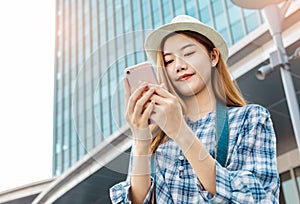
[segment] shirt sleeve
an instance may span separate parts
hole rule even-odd
[[[128,198],[129,193],[130,183],[127,178],[127,180],[119,183],[110,188],[110,197],[113,204],[127,204],[131,203]]]
[[[218,203],[224,203],[224,201],[235,203],[261,203],[265,204],[270,203],[278,203],[280,181],[277,169],[276,152],[276,139],[272,123],[269,112],[264,108],[260,106],[252,106],[249,109],[245,123],[242,127],[241,133],[238,138],[239,142],[236,143],[237,147],[232,148],[231,157],[228,159],[226,168],[223,167],[216,161],[216,193],[213,197],[206,193],[204,198],[209,202]]]
[[[119,183],[110,188],[110,197],[113,204],[131,204],[131,202],[128,197],[130,188],[131,187],[130,183],[129,178],[127,180]],[[144,204],[150,204],[152,192],[153,192],[154,186],[153,178],[151,178],[151,186],[147,195],[143,203]]]

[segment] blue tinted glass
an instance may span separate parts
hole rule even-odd
[[[245,30],[243,26],[241,18],[242,18],[241,12],[241,8],[238,7],[232,4],[228,4],[228,15],[230,27],[232,39],[232,42],[233,44],[240,40],[245,34],[244,31]]]
[[[130,31],[131,24],[129,16],[130,16],[130,15],[129,11],[130,13],[129,5],[127,1],[126,0],[123,6],[124,22],[124,29],[125,33]]]
[[[139,63],[146,60],[144,58],[144,53],[140,51],[138,53],[137,51],[135,55],[136,57],[136,63]]]
[[[110,85],[110,95],[111,97],[114,93],[115,88],[116,90],[116,83],[117,85],[116,78],[115,66],[111,66],[109,70],[109,77],[110,77],[109,81]]]
[[[109,127],[108,126],[104,128],[103,131],[103,137],[104,139],[108,137],[109,135]]]
[[[126,49],[126,54],[125,52],[126,58],[126,65],[133,65],[134,61],[134,60],[133,56],[134,57],[132,53],[134,52],[133,44],[134,38],[135,37],[131,35],[127,35],[125,39]],[[129,62],[130,64],[127,63]]]
[[[143,25],[144,29],[151,29],[150,20],[149,9],[148,0],[142,0],[141,3],[142,10],[143,20]]]
[[[132,19],[133,17],[134,30],[140,30],[141,28],[140,15],[139,11],[140,11],[137,4],[139,2],[135,1],[132,1],[132,10],[133,14]]]
[[[119,78],[123,78],[124,76],[124,72],[123,72],[125,68],[126,65],[125,64],[124,56],[122,56],[119,60],[118,58],[117,64],[118,70],[118,74]]]
[[[109,40],[113,38],[114,36],[113,30],[114,26],[113,21],[113,9],[110,1],[108,1],[106,10],[107,14],[107,20],[106,24],[108,25],[107,31],[108,29],[108,38]]]
[[[171,9],[172,9],[170,0],[162,0],[163,16],[164,24],[170,22],[172,17],[171,14]]]
[[[232,0],[225,0],[226,2],[227,8],[232,8],[230,7],[235,6],[235,7],[237,6],[232,3]]]
[[[135,63],[134,62],[133,55],[131,54],[129,55],[127,55],[126,58],[126,67],[131,66]]]
[[[215,0],[213,1],[212,2],[212,10],[214,18],[215,25],[215,29],[219,31],[227,30],[226,29],[227,23],[226,16],[224,12],[224,10],[223,5],[221,0]]]
[[[153,24],[154,28],[155,28],[161,25],[160,13],[160,9],[159,6],[158,1],[151,1],[152,3],[152,10]]]
[[[225,40],[227,45],[230,45],[230,39],[229,41],[228,31],[226,27],[225,29],[224,29],[220,31],[219,31],[222,36],[223,36]]]
[[[291,203],[297,203],[298,198],[297,197],[295,193],[297,191],[295,191],[296,189],[295,188],[293,179],[292,179],[289,171],[285,172],[280,174],[281,185],[281,188],[283,196],[284,201],[288,204]]]
[[[209,0],[198,0],[199,7],[200,9],[208,6],[209,2]]]
[[[121,0],[115,0],[115,17],[116,25],[114,25],[116,30],[116,35],[119,35],[123,32],[122,27],[120,24],[123,20],[122,15],[120,15],[121,13],[122,3],[121,5]]]
[[[106,99],[108,97],[108,93],[107,88],[108,90],[107,85],[107,73],[102,73],[100,81],[101,93],[102,99]]]
[[[173,0],[174,10],[175,16],[182,14],[184,14],[183,7],[180,0]]]
[[[81,140],[79,147],[79,157],[83,157],[86,153],[86,149],[84,145],[85,141]]]
[[[231,31],[233,43],[235,43],[241,39],[244,35],[242,24],[242,22],[240,21],[236,21],[235,23],[231,24]]]
[[[223,5],[221,0],[215,0],[213,1],[212,2],[212,8],[214,16],[217,15],[218,15],[223,12],[224,12],[224,10]]]
[[[252,31],[259,26],[259,21],[257,13],[255,10],[244,10],[244,15],[245,21],[247,32],[248,33]]]
[[[105,139],[108,135],[109,137],[109,120],[110,122],[109,113],[109,104],[107,99],[106,99],[102,101],[103,111],[103,121],[106,121],[103,124],[103,135]]]
[[[56,154],[56,175],[60,174],[61,172],[62,158],[62,154],[60,153],[58,154]]]
[[[186,4],[186,14],[192,16],[196,18],[197,17],[196,14],[196,6],[194,2],[195,1],[188,1]]]
[[[233,6],[234,7],[230,7],[228,10],[228,15],[230,24],[231,23],[235,23],[236,21],[240,21],[241,19],[241,9],[239,7]]]
[[[120,104],[119,109],[121,113],[123,109],[124,111],[125,99],[124,94],[120,94],[119,97],[120,95]],[[121,118],[121,125],[126,124],[126,120],[125,119],[124,114],[120,114]],[[119,86],[119,91],[120,93],[124,93],[124,86],[122,85]]]
[[[210,26],[213,26],[213,23],[211,17],[209,5],[210,4],[210,0],[198,0],[199,8],[200,20],[204,23]]]
[[[220,31],[221,30],[225,29],[227,26],[227,22],[226,18],[225,13],[222,13],[216,16],[215,17],[215,24],[216,30]]]
[[[74,164],[77,160],[77,150],[76,145],[72,145],[74,146],[71,146],[71,163]]]
[[[211,21],[210,16],[210,14],[208,6],[205,7],[200,10],[200,19],[203,23],[207,23]]]
[[[105,24],[105,14],[104,1],[100,1],[100,6],[98,7],[100,7],[99,11],[100,21],[100,25],[106,25]],[[100,44],[104,44],[106,40],[106,30],[101,26],[100,29]]]

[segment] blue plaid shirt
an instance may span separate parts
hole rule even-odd
[[[268,110],[258,105],[249,105],[242,107],[231,107],[228,109],[229,123],[229,144],[228,155],[225,169],[216,161],[216,193],[213,197],[200,184],[194,171],[184,155],[174,141],[170,139],[169,141],[159,146],[155,155],[155,177],[152,181],[151,187],[145,199],[144,203],[149,203],[155,184],[156,192],[156,201],[158,204],[197,203],[237,203],[241,204],[248,203],[278,203],[280,181],[277,170],[276,153],[276,140],[271,119]],[[216,115],[214,111],[205,117],[195,122],[188,120],[188,124],[213,157],[214,157],[216,152],[215,129],[215,119]],[[110,190],[110,196],[113,203],[131,203],[128,199],[128,191],[130,187],[130,180],[128,176],[127,180],[113,186]],[[183,165],[184,169],[180,175],[178,167]]]

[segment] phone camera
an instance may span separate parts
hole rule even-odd
[[[130,74],[130,71],[129,70],[125,73]]]

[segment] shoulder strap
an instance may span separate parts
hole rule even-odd
[[[154,178],[155,176],[155,155],[154,157],[155,153],[154,152],[151,156],[151,162],[150,160],[151,164],[151,177]]]
[[[217,146],[216,159],[221,165],[221,166],[225,167],[225,165],[227,157],[228,152],[229,138],[228,133],[229,135],[228,122],[228,115],[227,110],[225,104],[220,103],[222,102],[217,101],[217,113],[216,115],[217,119],[216,124],[217,122],[217,131],[216,136]]]

